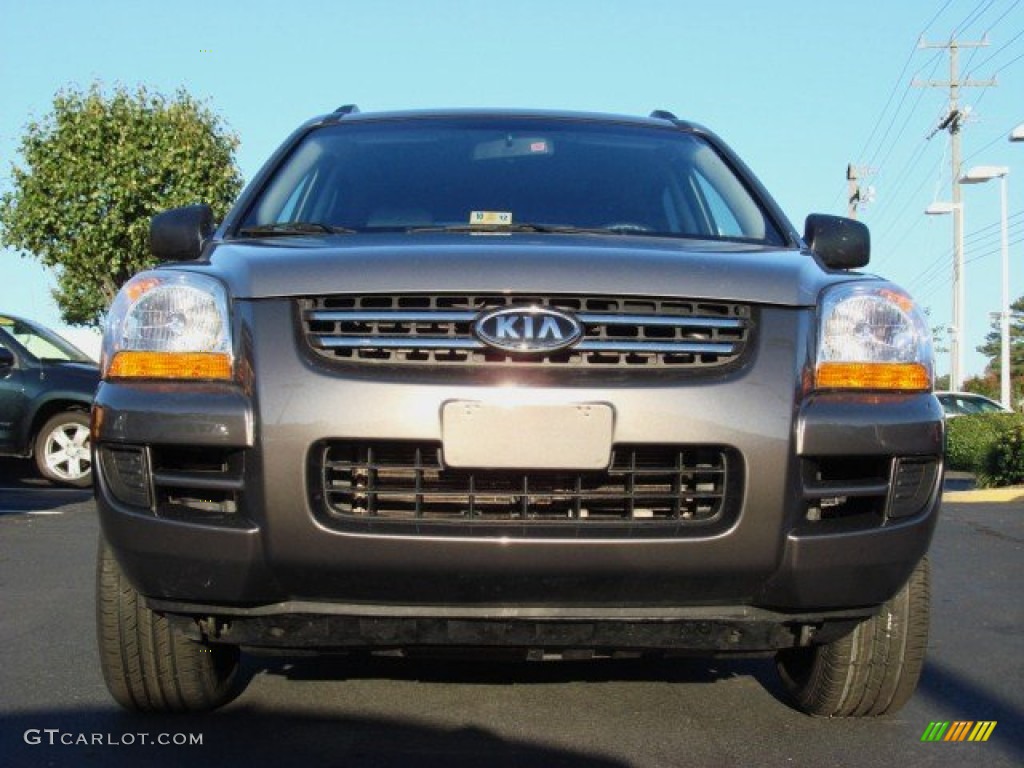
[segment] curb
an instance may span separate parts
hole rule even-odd
[[[983,489],[964,491],[949,491],[942,494],[942,501],[952,503],[1001,503],[1024,502],[1024,488],[1020,487]]]

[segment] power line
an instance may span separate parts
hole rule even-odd
[[[923,90],[912,103],[908,98],[909,88],[918,83],[909,84],[900,94],[900,84],[911,67],[913,50],[904,62],[870,131],[857,157],[868,157],[868,165],[873,167],[870,175],[885,175],[895,179],[895,185],[883,193],[890,203],[901,200],[904,192],[912,183],[917,169],[926,155],[927,143],[921,142],[902,164],[900,172],[892,176],[889,166],[923,100]],[[958,33],[983,27],[985,35],[998,26],[1021,4],[1022,0],[1015,0],[1002,9],[992,0],[982,0],[973,6],[954,29],[949,43],[945,45],[920,47],[951,48]],[[906,211],[914,202],[914,198],[928,182],[930,175],[918,184],[908,200],[901,206],[887,205],[879,209],[880,218],[873,217],[872,227],[885,227],[877,239],[889,243],[896,227],[904,220]],[[972,49],[965,70],[968,74],[997,59],[1024,34],[1023,30],[985,59],[979,67],[971,66],[985,40],[977,44],[962,44],[957,47]],[[893,245],[888,246],[880,264],[886,264],[918,226],[919,218],[915,217]],[[928,72],[929,80],[941,62],[942,52],[937,50],[914,74]],[[952,0],[947,0],[930,18],[920,33],[922,37],[952,5]],[[1001,71],[1023,58],[1023,53],[1000,66]],[[998,142],[998,138],[971,154],[971,158]],[[966,79],[957,86],[983,85]],[[976,106],[988,92],[986,87],[975,102]],[[955,118],[958,122],[966,117],[966,110]],[[843,195],[841,190],[837,195],[837,200]],[[951,117],[945,111],[943,117]]]
[[[904,220],[903,216],[908,208],[915,202],[917,194],[932,177],[930,173],[922,177],[916,188],[907,196],[901,207],[897,210],[895,205],[885,209],[877,221],[871,223],[878,233],[878,242],[887,241],[889,236],[898,224]],[[901,193],[904,187],[914,176],[913,172],[922,160],[929,146],[928,142],[922,139],[917,148],[901,169],[896,175],[897,180],[893,187],[886,195],[888,199],[894,201],[901,200]],[[943,152],[943,158],[940,166],[944,164],[945,152]],[[900,242],[905,238],[901,237]],[[887,260],[888,256],[882,259]]]
[[[868,165],[874,165],[878,155],[882,150],[889,135],[901,108],[912,88],[912,84],[908,84],[877,148],[869,161]],[[897,135],[890,145],[884,159],[878,164],[880,168],[884,166],[909,123],[922,99],[924,92],[920,91],[910,111],[907,115]],[[933,74],[941,59],[941,52],[936,52],[931,60],[918,69],[915,75],[927,67],[930,63],[935,62],[929,76]]]
[[[885,229],[881,234],[879,240],[885,240],[899,222],[903,220],[903,215],[911,205],[918,201],[917,195],[926,184],[931,180],[932,176],[930,175],[924,177],[915,189],[907,196],[906,201],[895,216],[890,220]],[[921,146],[922,150],[921,155],[927,147],[927,143],[922,142]],[[909,178],[908,174],[901,177],[901,184],[904,179]],[[943,153],[942,162],[943,166],[945,162],[945,153]],[[916,222],[920,220],[916,218],[912,221]]]
[[[891,200],[897,200],[907,182],[912,178],[912,169],[916,167],[924,155],[924,147],[919,145],[917,149],[911,156],[897,176],[898,180],[896,186],[885,195]],[[924,94],[922,90],[907,117],[881,161],[877,163],[879,173],[883,173],[892,154],[903,135]],[[958,30],[966,29],[977,22],[993,8],[993,2],[977,4],[971,11],[960,23]],[[1023,0],[1015,0],[993,20],[987,24],[985,31],[986,35],[1012,12]],[[899,215],[893,220],[891,213],[885,216],[874,226],[882,225],[887,227],[881,239],[885,239],[889,235],[908,205],[904,205],[900,210]],[[905,92],[896,112],[890,120],[888,128],[871,159],[871,163],[874,164],[904,102],[906,95]],[[918,69],[918,73],[927,68],[932,61],[937,59],[941,56],[941,52],[936,52],[935,56]],[[980,45],[971,49],[971,56],[968,60],[968,65],[980,49]],[[980,103],[982,99],[988,93],[986,88],[975,102],[975,106]],[[1003,65],[1004,69],[1024,56],[1022,55]],[[986,62],[994,60],[998,52],[986,58]],[[998,50],[1004,50],[1013,42],[1011,41]],[[885,210],[890,212],[896,209],[890,207]],[[901,243],[906,237],[905,233],[900,239]],[[1013,39],[1019,38],[1024,32],[1022,32]],[[949,6],[947,2],[942,10]],[[937,18],[937,13],[930,24]],[[935,66],[929,76],[934,73]],[[989,145],[996,143],[998,138]],[[972,158],[978,153],[972,153]],[[904,73],[908,67],[904,66]],[[887,226],[886,221],[890,222]]]
[[[997,24],[1010,13],[1020,4],[1021,0],[1014,0],[1014,2],[998,17],[993,21],[985,31],[986,34],[992,30],[995,26]]]
[[[965,261],[965,264],[969,264],[991,256],[1001,252],[1001,246],[1000,246],[980,254],[975,255]],[[1024,242],[1024,236],[1008,241],[1008,246],[1012,246]]]
[[[988,3],[983,0],[967,15],[969,16],[954,27],[951,37],[955,37],[958,34],[966,32],[968,27],[993,4],[994,0],[988,0]]]
[[[964,160],[969,160],[985,151],[996,144],[1002,142],[1014,127],[1012,126],[1003,131],[991,141],[982,147],[968,155]],[[975,104],[975,107],[980,102],[980,98]],[[988,92],[984,91],[981,96]]]
[[[890,200],[898,200],[899,192],[907,182],[927,148],[927,142],[922,140],[909,159],[895,176],[896,181],[893,187],[885,196]],[[867,174],[874,176],[884,176],[883,167],[888,160],[895,146],[894,143],[883,160],[883,165],[878,167],[864,169]],[[899,135],[902,136],[910,118],[916,110],[923,94],[923,90],[919,95],[911,112],[901,129]],[[877,227],[887,220],[887,215],[891,208],[884,208],[878,221],[873,222],[873,226]]]
[[[938,279],[941,280],[941,284],[946,286],[950,281],[948,271],[951,260],[951,254],[947,254],[933,262],[929,269],[919,280],[912,283],[913,289],[916,294],[919,294]]]
[[[984,30],[982,36],[987,37],[988,33],[1019,4],[1021,0],[1015,0],[1012,4]],[[971,64],[980,49],[974,48],[971,52],[963,69],[969,74],[973,73],[974,69],[971,69]]]
[[[975,70],[980,69],[999,55],[1003,51],[1024,35],[1024,29],[1023,29],[988,57],[975,67]],[[972,74],[974,70],[967,73],[967,78]]]
[[[951,249],[936,258],[914,278],[908,281],[908,287],[912,286],[916,286],[915,290],[919,289],[922,290],[926,287],[938,277],[946,277],[945,283],[949,281],[948,276],[945,271],[952,262],[953,253]]]
[[[876,135],[901,84],[909,66],[917,50],[916,42],[911,47],[906,59],[890,90],[889,94],[882,109],[878,115],[870,132],[863,145],[855,157],[863,159]],[[952,4],[953,0],[947,0],[928,21],[917,35],[918,40],[923,37],[943,12]],[[844,193],[840,190],[830,207],[834,208],[842,197]],[[911,86],[907,85],[906,90]]]
[[[992,74],[993,78],[1023,58],[1024,58],[1024,52],[1023,52],[993,71]],[[981,93],[974,103],[974,108],[978,107],[988,92],[987,90]],[[999,137],[996,141],[1000,140],[1003,137]]]
[[[980,228],[972,233],[965,236],[965,245],[976,245],[978,241],[983,241],[998,236],[1002,221],[998,221]],[[1024,211],[1020,211],[1007,217],[1007,227],[1012,229],[1018,226],[1024,225],[1024,221],[1014,221],[1019,217],[1024,215]]]
[[[995,70],[993,74],[998,74],[1022,58],[1024,58],[1024,52],[1012,59],[1008,62],[999,68],[1000,69]]]
[[[887,195],[888,200],[898,200],[900,192],[912,176],[913,171],[922,158],[928,147],[928,139],[922,139],[913,153],[895,176],[897,181]],[[929,79],[933,76],[941,61],[941,53],[937,51],[929,62],[934,62],[928,74]],[[925,92],[922,88],[918,94],[904,127],[921,104]],[[935,121],[938,122],[945,113],[945,107]],[[923,71],[926,65],[918,69],[915,75]],[[886,220],[883,213],[883,218],[876,224],[880,224]],[[885,175],[881,169],[878,174]],[[886,161],[888,161],[889,154],[886,154]],[[892,211],[888,207],[885,212]],[[901,127],[901,134],[905,129]],[[908,85],[908,90],[912,86]]]
[[[917,278],[908,282],[908,289],[920,302],[933,295],[938,290],[951,284],[950,275],[944,274],[948,261],[952,255],[950,251],[932,262]],[[1001,253],[1001,244],[974,255],[964,261],[965,266]],[[1024,235],[1008,241],[1009,247],[1024,242]],[[925,290],[939,278],[941,278],[940,282],[929,290]]]
[[[953,257],[953,250],[948,250],[935,259],[908,281],[908,287],[913,286],[923,288],[934,281],[935,277],[941,275],[941,271],[936,271],[940,267],[945,268],[946,263]],[[965,235],[965,246],[970,246],[971,250],[992,245],[988,240],[995,235],[1000,235],[999,229],[1001,222],[998,221],[992,224],[981,227]],[[1009,224],[1008,231],[1016,232],[1019,227],[1024,226],[1024,220]],[[1008,222],[1024,216],[1024,209],[1008,216]]]
[[[917,44],[914,43],[891,89],[888,97],[868,137],[855,157],[863,158],[884,118],[892,101],[917,50]],[[922,37],[936,20],[954,0],[947,0],[943,6],[934,14],[918,35],[918,40]]]
[[[970,244],[966,251],[971,252],[986,248],[999,247],[1002,233],[998,231],[993,233],[989,233],[984,237]],[[1007,226],[1007,233],[1015,235],[1019,233],[1024,234],[1024,230],[1020,229],[1024,222],[1019,222],[1014,226]]]

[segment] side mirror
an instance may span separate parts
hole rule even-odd
[[[0,347],[0,372],[3,372],[14,366],[15,360],[13,353],[8,349],[4,347]]]
[[[168,210],[152,218],[150,229],[150,251],[161,261],[191,261],[199,258],[205,241],[215,230],[212,210],[205,203]]]
[[[828,268],[843,270],[856,269],[867,265],[870,257],[870,234],[868,228],[861,222],[847,218],[822,214],[811,214],[806,218],[804,240],[807,245],[822,261]]]

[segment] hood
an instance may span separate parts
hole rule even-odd
[[[248,299],[350,293],[513,292],[551,294],[607,294],[727,300],[789,306],[813,306],[824,286],[843,280],[864,278],[858,274],[826,272],[809,252],[732,243],[629,236],[480,233],[401,233],[277,238],[258,241],[222,241],[214,244],[208,263],[178,264],[173,267],[212,273],[225,281],[233,298]]]

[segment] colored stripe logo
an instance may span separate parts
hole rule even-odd
[[[921,736],[921,742],[935,742],[939,741],[954,742],[970,741],[975,742],[983,742],[988,741],[998,721],[932,721]]]

